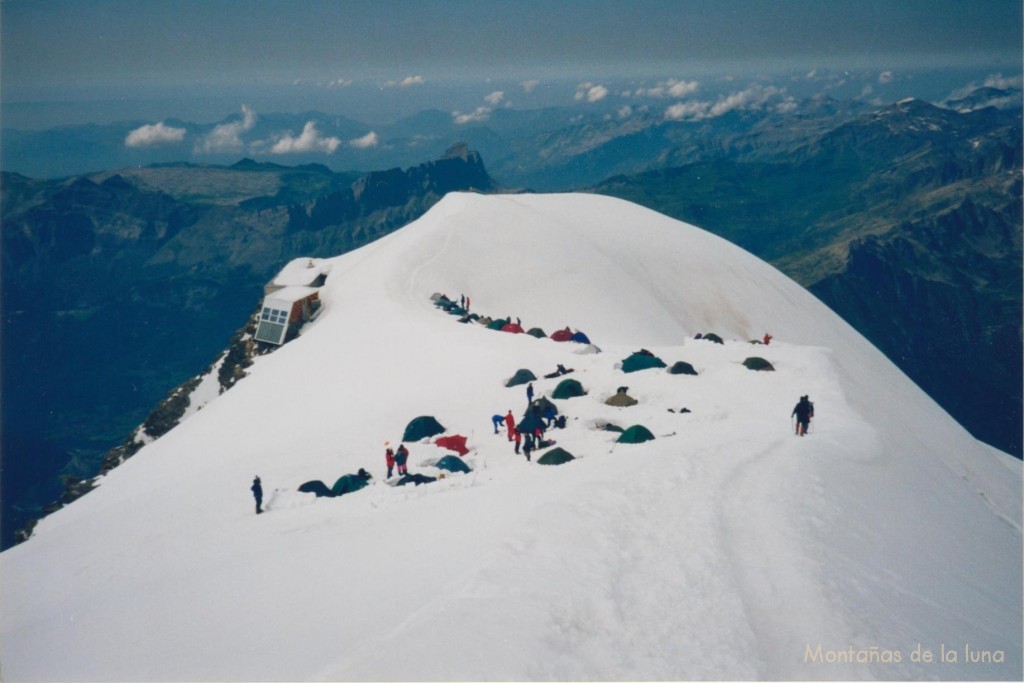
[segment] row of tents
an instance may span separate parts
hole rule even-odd
[[[466,323],[474,322],[493,330],[511,333],[523,333],[536,338],[547,338],[557,342],[574,342],[587,345],[591,344],[589,337],[584,333],[578,330],[574,331],[568,327],[556,331],[549,335],[542,329],[538,327],[525,329],[518,320],[513,322],[511,317],[499,318],[494,318],[471,313],[457,302],[453,301],[443,294],[435,292],[430,298],[436,306],[452,315],[460,316],[460,322]]]

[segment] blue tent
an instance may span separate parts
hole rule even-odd
[[[577,331],[572,335],[570,340],[574,342],[586,344],[590,344],[590,340],[582,331]]]
[[[471,472],[471,469],[459,456],[449,455],[440,459],[436,465],[436,468],[450,472],[456,472],[467,473]]]

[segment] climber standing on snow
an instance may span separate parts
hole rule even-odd
[[[255,499],[256,514],[262,514],[262,509],[261,509],[263,493],[261,483],[259,476],[255,476],[251,489]]]
[[[397,473],[400,475],[408,474],[407,466],[407,462],[409,455],[409,453],[404,444],[400,444],[395,454],[395,462],[397,466]]]
[[[390,446],[386,450],[385,456],[387,469],[387,478],[390,479],[393,474],[393,470],[396,463],[395,456],[394,452]],[[386,445],[390,442],[386,442],[385,445]]]
[[[791,416],[796,416],[796,435],[803,436],[808,432],[810,422],[814,415],[814,408],[813,403],[809,401],[809,396],[803,395],[792,411]]]
[[[514,441],[515,423],[515,419],[510,408],[505,416],[505,421],[507,429],[508,441]]]
[[[527,387],[526,392],[528,403],[532,403],[534,395],[534,389],[531,381]]]

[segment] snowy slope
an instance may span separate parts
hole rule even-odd
[[[247,378],[105,477],[98,489],[41,522],[31,540],[0,555],[0,675],[7,680],[518,680],[1021,678],[1021,465],[973,439],[851,328],[770,266],[710,234],[619,200],[587,195],[487,196],[453,193],[417,222],[358,251],[331,260],[323,314],[295,341],[258,361]],[[546,374],[559,363],[573,368],[589,395],[557,402],[570,424],[554,436],[579,459],[557,468],[526,463],[490,425],[491,414],[526,408],[524,388],[503,386],[519,367]],[[384,484],[383,443],[398,443],[408,421],[426,413],[469,440],[472,472],[414,488]],[[428,298],[434,292],[469,296],[480,314],[521,317],[525,327],[581,328],[604,353],[579,355],[580,345],[490,331],[441,312]],[[330,483],[361,466],[376,475],[368,489],[332,500],[295,491],[312,478]],[[696,378],[651,370],[625,375],[615,366],[642,346],[670,363],[685,359],[701,372]],[[594,429],[602,421],[646,425],[658,438],[641,445],[616,444],[612,433]],[[815,401],[817,417],[807,438],[792,436],[789,412],[802,393]],[[429,443],[411,443],[411,471],[431,474],[443,450]],[[256,473],[263,479],[268,513],[256,517],[248,487]],[[613,409],[602,402],[624,384],[640,404]],[[772,361],[776,373],[751,372],[740,363],[754,354]],[[728,340],[723,346],[692,338],[713,331]],[[917,648],[934,652],[931,664],[911,660]],[[776,338],[768,347],[748,343],[768,331]],[[538,395],[553,390],[557,380],[539,380]]]

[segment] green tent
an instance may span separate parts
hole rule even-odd
[[[667,366],[661,359],[651,354],[636,352],[629,356],[627,359],[623,360],[621,368],[623,372],[629,373],[652,368],[663,368]]]
[[[557,385],[551,396],[556,399],[565,399],[582,396],[586,394],[582,385],[579,381],[572,379],[565,379]]]
[[[707,333],[702,336],[703,339],[719,344],[724,344],[723,339],[718,335],[714,333]]]
[[[341,477],[337,480],[331,489],[331,496],[338,496],[357,491],[367,486],[367,479],[356,474],[348,474]]]
[[[773,371],[775,370],[771,363],[764,359],[759,357],[749,357],[742,362],[744,366],[751,370],[760,371]]]
[[[575,459],[574,456],[560,447],[557,447],[548,451],[537,459],[537,464],[546,465],[560,465]]]
[[[620,433],[624,432],[624,429],[614,424],[609,423],[604,425],[601,429],[605,431],[615,432]]]
[[[492,322],[486,326],[488,329],[500,331],[508,322],[507,320],[503,319],[492,320]]]
[[[450,472],[456,472],[467,473],[471,471],[471,469],[459,456],[449,455],[442,458],[436,463],[436,468]]]
[[[409,442],[414,442],[432,436],[443,433],[445,429],[433,416],[420,416],[411,421],[407,426],[403,435],[402,441]]]
[[[698,374],[692,365],[682,361],[678,361],[669,368],[669,373],[672,374],[698,375]]]
[[[645,427],[641,425],[634,425],[625,430],[619,437],[616,442],[619,443],[629,443],[633,444],[640,443],[655,439],[654,435]]]
[[[537,379],[536,375],[528,369],[519,369],[505,384],[506,387],[511,387],[528,383]]]
[[[530,329],[525,333],[536,338],[544,338],[548,336],[546,334],[541,328],[535,327]]]
[[[539,415],[542,416],[546,415],[549,409],[553,409],[555,415],[559,415],[559,411],[556,404],[555,404],[544,396],[539,396],[541,397],[535,398],[524,413],[524,417],[534,412]]]

